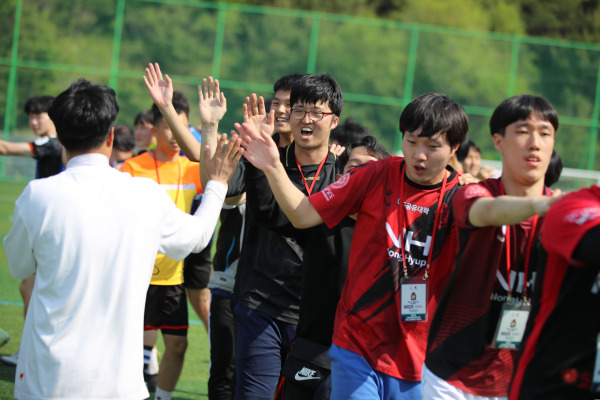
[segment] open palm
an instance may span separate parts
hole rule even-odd
[[[173,94],[173,86],[172,81],[169,76],[165,74],[165,78],[164,80],[158,63],[154,64],[150,63],[148,68],[145,68],[146,74],[143,78],[147,88],[155,104],[161,109],[166,107],[172,102]]]
[[[264,100],[262,96],[258,98],[256,94],[252,93],[251,97],[246,97],[246,101],[243,107],[243,117],[245,123],[253,125],[258,132],[263,132],[270,136],[273,134],[274,128],[274,113],[267,113],[265,107]]]
[[[273,167],[279,162],[279,151],[277,146],[271,137],[271,135],[263,130],[262,132],[258,131],[252,123],[244,123],[241,125],[237,123],[233,125],[238,132],[242,140],[242,144],[244,148],[244,155],[248,161],[252,163],[257,168],[263,170]],[[235,133],[233,130],[231,134]]]
[[[203,84],[198,86],[199,98],[199,111],[202,124],[218,123],[223,117],[227,110],[226,103],[226,99],[224,95],[220,90],[218,81],[211,76],[207,79],[203,79]]]

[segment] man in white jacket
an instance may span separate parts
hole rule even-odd
[[[242,153],[238,139],[233,139],[226,145],[226,135],[220,138],[220,150],[205,166],[212,181],[206,185],[203,204],[193,216],[178,210],[167,194],[153,180],[133,177],[110,168],[108,161],[114,138],[114,123],[119,109],[113,89],[80,79],[55,99],[49,113],[57,128],[58,136],[66,151],[68,162],[66,171],[50,178],[30,182],[16,202],[12,229],[4,240],[10,271],[14,278],[23,279],[35,275],[35,285],[23,331],[21,350],[15,376],[15,397],[19,399],[79,399],[83,398],[140,399],[148,397],[141,370],[143,321],[145,298],[157,251],[179,260],[206,247],[214,230],[230,177]]]

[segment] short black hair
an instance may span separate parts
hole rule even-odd
[[[267,115],[270,112],[272,105],[273,97],[264,99],[265,108]]]
[[[68,89],[55,98],[48,112],[50,117],[56,126],[58,138],[67,151],[72,152],[88,151],[97,148],[106,140],[116,119],[119,109],[114,90],[104,85],[94,84],[82,78],[73,82]]]
[[[290,97],[290,104],[292,108],[299,100],[311,104],[315,104],[320,101],[324,103],[328,102],[330,108],[335,116],[340,116],[343,108],[343,98],[342,91],[336,80],[332,76],[328,74],[317,75],[307,74],[296,80],[292,87]]]
[[[461,163],[466,159],[471,148],[474,148],[477,152],[481,154],[481,151],[479,147],[473,140],[469,139],[465,139],[460,145],[455,153],[458,161]]]
[[[39,114],[48,112],[54,99],[54,97],[46,95],[42,95],[36,96],[30,98],[25,102],[24,106],[24,110],[26,114]]]
[[[347,118],[344,122],[340,123],[337,127],[332,130],[330,136],[330,140],[336,140],[339,144],[343,146],[347,146],[353,143],[359,142],[363,138],[372,134],[369,129],[363,125],[357,122],[351,118]]]
[[[129,126],[122,124],[118,124],[114,126],[114,137],[113,148],[122,151],[132,151],[135,146],[135,140],[133,132]]]
[[[189,103],[187,99],[183,93],[179,92],[174,92],[172,102],[174,108],[177,114],[185,113],[186,116],[189,116]],[[153,103],[151,108],[152,114],[152,122],[155,127],[162,121],[163,117],[157,105]]]
[[[431,92],[421,95],[416,98],[405,107],[400,117],[399,124],[399,129],[403,137],[406,132],[413,132],[421,128],[420,137],[425,137],[430,138],[441,132],[445,135],[451,147],[458,145],[464,141],[468,128],[468,118],[466,113],[462,106],[452,100],[444,94]]]
[[[273,88],[273,92],[275,93],[280,90],[291,91],[293,84],[300,78],[305,74],[293,73],[284,76],[277,80],[274,84]]]
[[[534,112],[539,118],[552,124],[556,132],[559,126],[559,120],[558,113],[550,102],[542,97],[525,94],[511,97],[505,100],[494,110],[489,123],[491,135],[497,134],[504,135],[506,126],[520,120],[526,120]]]
[[[145,123],[153,124],[153,116],[151,108],[146,110],[140,111],[136,116],[134,120],[134,126],[141,124],[147,124]]]
[[[544,185],[548,187],[552,185],[558,181],[560,177],[563,167],[562,159],[558,153],[554,150],[553,150],[547,172],[546,172],[544,181]]]
[[[390,155],[383,145],[374,137],[369,135],[362,137],[359,141],[351,143],[347,146],[345,151],[338,157],[338,168],[342,171],[349,160],[350,154],[353,149],[360,147],[365,147],[367,154],[374,157],[379,160],[386,158]]]

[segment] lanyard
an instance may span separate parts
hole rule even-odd
[[[315,175],[313,179],[313,181],[310,187],[310,189],[308,185],[305,177],[303,173],[300,165],[296,157],[295,158],[296,163],[301,175],[308,195],[310,196],[317,180],[317,178],[329,154],[328,152],[325,157],[321,162]]]
[[[175,200],[175,205],[177,206],[180,187],[181,177],[181,165],[179,160],[179,158],[177,162],[178,168],[178,175],[177,188]],[[154,161],[157,180],[157,182],[160,186],[160,180],[158,166],[156,158],[156,154],[155,151],[152,151],[152,157]]]
[[[527,286],[528,274],[530,263],[530,255],[532,246],[539,217],[536,213],[533,217],[532,225],[526,249],[526,256],[524,269],[523,290],[523,300],[527,303]],[[506,260],[507,268],[508,297],[509,302],[512,297],[511,268],[510,238],[510,225],[505,225],[506,229],[505,240]],[[501,194],[505,196],[505,193],[502,181],[500,181]]]
[[[432,242],[430,247],[430,251],[428,256],[426,270],[422,280],[428,279],[433,251],[441,207],[442,202],[445,194],[448,173],[445,169],[445,172],[439,197],[434,219],[434,224],[432,234]],[[406,217],[405,219],[406,210],[404,206],[404,189],[406,161],[403,166],[401,174],[400,193],[400,199],[402,202],[402,209],[401,213],[402,217],[402,221],[400,225],[400,245],[402,257],[404,276],[406,279],[408,276],[408,269],[406,264],[405,245],[403,234]]]

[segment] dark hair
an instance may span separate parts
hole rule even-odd
[[[292,73],[294,74],[289,74],[282,77],[275,82],[273,88],[274,93],[275,93],[279,90],[291,91],[293,84],[300,78],[304,76],[304,74]]]
[[[458,145],[464,141],[468,128],[468,120],[467,115],[462,106],[452,100],[446,95],[438,93],[426,93],[416,98],[405,107],[400,117],[399,124],[399,129],[403,137],[406,132],[413,132],[421,128],[420,137],[425,137],[430,138],[441,132],[445,135],[451,147]]]
[[[26,114],[39,114],[48,112],[55,97],[44,95],[39,96],[35,96],[28,99],[24,105],[24,110]]]
[[[324,103],[328,102],[330,108],[335,115],[339,117],[341,114],[343,106],[343,98],[342,91],[337,82],[333,77],[327,74],[319,75],[308,74],[301,77],[295,81],[291,90],[290,101],[291,108],[299,101],[314,104],[320,101]]]
[[[553,150],[548,168],[546,172],[544,181],[544,185],[549,187],[558,181],[560,177],[563,167],[562,160],[560,156],[557,152]]]
[[[134,122],[134,126],[141,124],[145,124],[150,123],[148,124],[153,124],[153,116],[151,108],[146,110],[140,111],[136,116]]]
[[[174,108],[177,114],[181,114],[183,112],[187,117],[189,114],[189,103],[187,99],[183,93],[179,92],[174,92],[172,102]],[[154,126],[158,126],[161,121],[163,117],[157,105],[153,103],[151,108],[152,114],[152,122]]]
[[[507,126],[517,121],[527,119],[533,112],[543,120],[550,122],[553,126],[556,132],[559,126],[559,120],[558,113],[549,101],[542,97],[524,94],[522,95],[514,96],[503,101],[494,111],[489,122],[491,135],[497,134],[504,135]]]
[[[374,157],[379,160],[386,158],[390,155],[385,148],[375,137],[369,135],[363,137],[359,141],[351,143],[347,146],[345,151],[338,157],[338,166],[340,170],[344,170],[343,169],[349,160],[350,154],[353,149],[360,147],[365,147],[367,154]]]
[[[69,88],[54,99],[48,113],[56,127],[58,138],[67,151],[72,152],[88,151],[99,147],[107,138],[116,119],[119,109],[114,90],[104,85],[94,84],[82,78],[73,82]]]
[[[339,124],[336,128],[332,130],[330,136],[330,140],[336,140],[339,144],[343,146],[347,146],[353,143],[359,142],[363,138],[372,135],[368,128],[361,124],[355,121],[351,118],[347,118],[344,122]]]
[[[475,149],[477,152],[481,154],[481,151],[478,145],[473,141],[469,139],[465,139],[460,145],[455,153],[458,161],[461,163],[463,163],[467,156],[471,148]]]
[[[271,97],[272,98],[268,98],[264,99],[265,108],[267,115],[270,112],[272,104],[273,98]]]
[[[134,135],[130,127],[126,125],[122,124],[117,124],[114,128],[114,137],[113,148],[122,151],[132,151],[135,146],[135,140]]]

